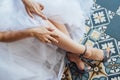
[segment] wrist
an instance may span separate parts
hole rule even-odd
[[[34,28],[28,28],[30,29],[26,29],[28,30],[26,31],[30,37],[34,37],[34,33],[35,33],[33,29]]]

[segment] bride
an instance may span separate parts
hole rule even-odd
[[[63,72],[65,51],[67,51],[73,53],[73,54],[68,55],[68,58],[72,61],[76,63],[78,67],[81,71],[85,71],[84,68],[85,67],[83,61],[78,57],[81,56],[90,59],[95,60],[99,60],[104,62],[110,57],[109,52],[110,51],[103,51],[98,49],[92,48],[88,48],[83,45],[78,44],[77,41],[80,37],[82,37],[85,31],[85,29],[83,25],[85,17],[90,12],[89,8],[92,4],[92,0],[61,0],[36,0],[36,2],[34,2],[31,0],[1,0],[0,7],[0,32],[1,30],[0,37],[0,42],[1,40],[0,47],[0,80],[53,80],[60,80]],[[48,30],[52,32],[54,32],[54,34],[50,34],[45,37],[41,37],[41,33],[42,29],[46,30],[46,26],[47,27],[54,30],[51,30],[47,29]],[[45,6],[39,5],[40,11],[37,8],[39,3],[36,3],[38,2],[42,3]],[[89,7],[83,6],[83,5],[83,3]],[[34,8],[33,4],[37,6]],[[3,43],[5,42],[12,42],[10,43]],[[46,42],[48,42],[46,44],[41,42]],[[86,12],[82,11],[86,9]],[[33,3],[30,5],[28,4]],[[41,41],[40,43],[39,40]]]

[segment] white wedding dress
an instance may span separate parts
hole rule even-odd
[[[53,45],[41,43],[37,39],[33,38],[29,38],[21,40],[15,42],[7,43],[0,42],[0,80],[60,80],[63,72],[64,65],[64,61],[65,51],[64,51]],[[90,12],[90,8],[92,4],[92,0],[34,0],[42,3],[45,7],[45,9],[43,11],[44,14],[51,19],[52,19],[60,23],[62,23],[66,25],[69,31],[71,36],[75,41],[79,40],[79,38],[83,36],[83,34],[85,31],[84,22],[85,16],[89,14]],[[35,19],[30,18],[26,12],[24,6],[22,2],[22,0],[0,0],[0,31],[19,30],[20,30],[36,26],[47,26],[47,25],[44,20],[37,16],[35,16]]]

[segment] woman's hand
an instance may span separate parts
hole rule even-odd
[[[25,6],[25,8],[28,14],[31,18],[34,18],[33,14],[35,14],[46,20],[48,18],[41,12],[44,8],[44,6],[42,4],[35,2],[31,0],[22,0]]]
[[[45,27],[40,27],[38,28],[34,28],[30,29],[31,34],[34,38],[35,37],[41,41],[47,43],[52,43],[53,42],[58,43],[57,37],[58,38],[60,37],[55,33],[54,29]]]

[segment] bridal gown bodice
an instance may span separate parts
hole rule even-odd
[[[60,80],[60,78],[61,78],[64,66],[64,61],[65,51],[62,50],[55,46],[51,44],[46,44],[42,43],[36,39],[34,38],[28,38],[26,39],[20,40],[15,42],[7,43],[0,42],[0,80]],[[43,11],[44,14],[51,19],[56,21],[60,23],[62,23],[66,25],[69,31],[71,36],[75,41],[82,36],[83,36],[84,30],[83,22],[84,18],[84,14],[81,8],[80,7],[79,0],[34,0],[42,3],[45,7],[45,9]],[[33,27],[38,26],[44,26],[46,27],[47,25],[43,19],[37,16],[33,19],[29,17],[25,10],[22,0],[0,0],[0,31],[18,30],[22,30],[24,29]]]

